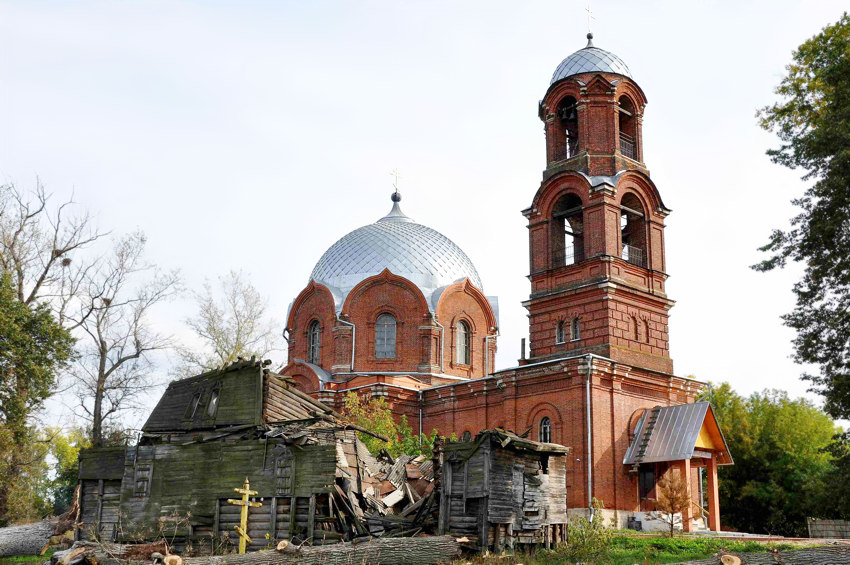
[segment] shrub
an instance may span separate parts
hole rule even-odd
[[[558,549],[558,553],[567,560],[572,561],[594,560],[604,556],[610,549],[613,536],[613,531],[604,526],[604,520],[600,510],[604,509],[603,502],[595,498],[592,501],[593,514],[592,519],[583,516],[572,519],[568,526],[568,542]]]

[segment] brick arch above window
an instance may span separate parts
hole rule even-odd
[[[558,443],[562,441],[563,419],[561,413],[554,404],[545,401],[537,404],[529,411],[524,429],[532,428],[532,434],[535,441],[538,438],[540,422],[544,417],[548,417],[550,421],[551,442]]]
[[[458,293],[462,293],[471,297],[480,307],[483,314],[489,327],[497,327],[497,321],[492,306],[484,293],[474,285],[467,278],[457,282],[445,288],[440,295],[435,311],[440,312],[444,311],[446,305],[452,294]],[[471,313],[464,310],[453,314],[452,320],[456,319],[458,315],[462,315],[472,319]]]
[[[291,330],[296,330],[296,319],[301,312],[302,307],[312,298],[316,299],[327,309],[329,313],[333,313],[334,305],[334,299],[332,294],[328,288],[323,285],[311,280],[308,284],[299,294],[293,302],[290,308],[287,323],[287,328]]]
[[[618,196],[617,201],[619,205],[622,201],[622,198],[629,194],[635,195],[641,202],[648,218],[663,218],[671,211],[664,205],[659,192],[653,181],[643,173],[637,170],[630,170],[625,172],[619,180],[616,188]]]
[[[429,309],[427,301],[421,291],[414,283],[403,277],[393,274],[389,269],[385,269],[382,272],[366,279],[357,284],[348,294],[342,306],[341,311],[342,315],[351,315],[352,304],[363,294],[367,292],[372,288],[387,284],[391,284],[404,289],[412,295],[417,306],[417,310],[419,314],[424,315],[428,313]]]

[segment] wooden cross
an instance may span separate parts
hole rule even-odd
[[[250,501],[248,497],[258,494],[257,491],[250,490],[249,479],[246,477],[242,488],[234,488],[234,492],[242,494],[242,499],[227,499],[227,503],[234,505],[241,506],[240,524],[234,527],[239,536],[239,553],[244,554],[246,550],[246,542],[251,544],[252,540],[247,533],[247,529],[248,507],[262,507],[263,503]]]

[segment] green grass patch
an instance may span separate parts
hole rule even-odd
[[[691,560],[706,559],[722,550],[735,553],[761,552],[772,549],[785,550],[793,548],[791,544],[780,544],[774,543],[766,544],[753,541],[739,541],[687,536],[677,537],[653,537],[620,535],[614,537],[611,541],[609,552],[597,562],[613,565],[631,565],[635,563],[665,564]]]
[[[511,557],[495,555],[485,557],[479,556],[461,560],[457,563],[471,563],[475,565],[512,565],[519,562],[525,565],[542,565],[546,564],[571,565],[579,561],[601,565],[658,565],[710,558],[721,550],[736,553],[762,552],[773,549],[782,550],[797,549],[801,547],[785,543],[764,543],[744,540],[740,541],[707,537],[679,536],[673,538],[617,533],[612,536],[605,550],[595,557],[576,557],[567,545],[555,549],[520,552]]]
[[[7,557],[0,557],[0,565],[9,565],[25,563],[41,563],[50,559],[55,550],[50,549],[43,555],[23,555]]]

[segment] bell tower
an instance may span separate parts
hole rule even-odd
[[[530,324],[530,357],[524,363],[586,353],[593,353],[635,366],[668,373],[673,369],[668,346],[668,313],[673,304],[665,294],[664,219],[670,211],[664,205],[644,163],[642,124],[646,98],[624,62],[616,55],[594,46],[591,33],[586,47],[565,58],[557,68],[538,111],[546,136],[546,166],[541,184],[530,207],[523,211],[529,227],[531,296],[523,305],[528,309]]]

